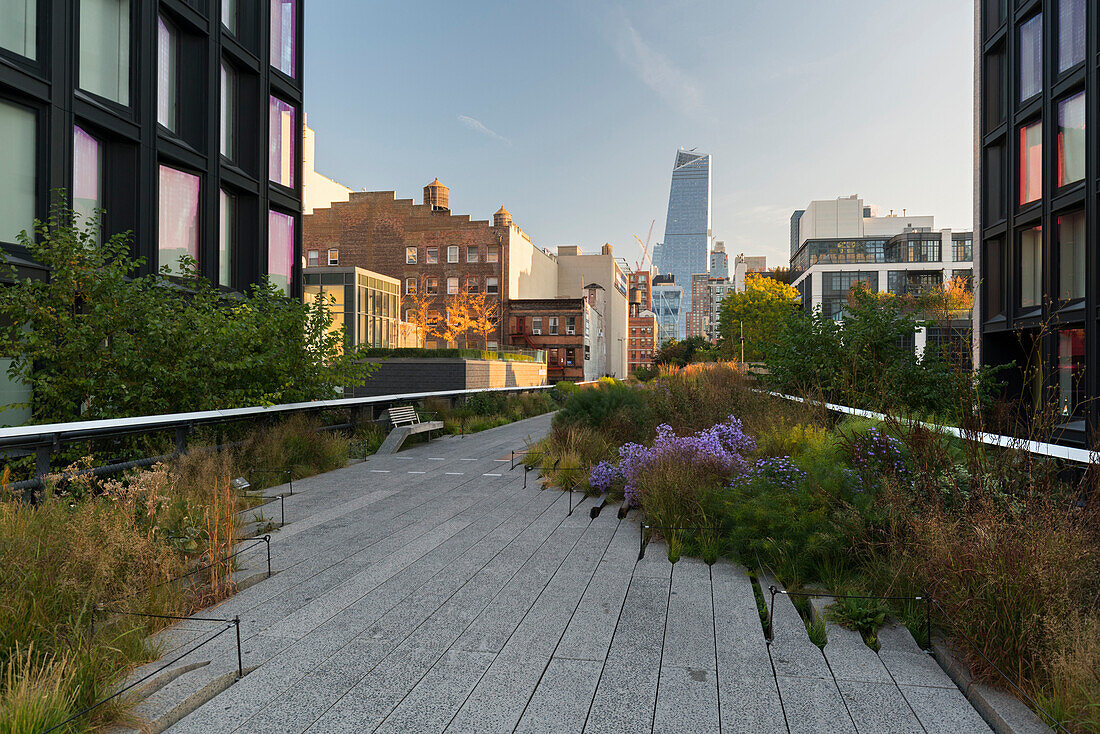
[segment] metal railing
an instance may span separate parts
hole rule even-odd
[[[975,440],[987,445],[1026,451],[1033,454],[1084,464],[1091,464],[1100,460],[1100,452],[1056,444],[982,432],[969,431],[956,427],[915,420],[912,423],[934,431],[942,432],[956,437]],[[831,412],[867,418],[884,422],[888,416],[878,412],[792,396],[777,392],[767,391],[772,396],[809,405],[820,406]]]
[[[520,393],[555,389],[552,385],[426,392],[337,399],[242,408],[46,424],[0,428],[0,453],[16,450],[33,451],[37,457],[35,474],[37,479],[50,473],[50,457],[65,445],[87,440],[170,431],[175,431],[177,452],[185,451],[188,433],[195,427],[236,421],[331,410],[366,408],[436,397],[447,398],[461,397],[483,393]]]

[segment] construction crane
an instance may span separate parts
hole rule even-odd
[[[653,231],[655,224],[655,218],[651,223],[647,237],[645,242],[643,243],[640,237],[634,235],[635,240],[637,241],[642,250],[641,258],[636,262],[636,272],[641,272],[648,257],[648,252]]]

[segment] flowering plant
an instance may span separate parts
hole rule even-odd
[[[806,482],[808,477],[807,473],[794,464],[790,457],[782,456],[780,457],[770,457],[759,459],[747,468],[745,472],[734,479],[732,486],[739,486],[755,480],[763,480],[774,486],[793,492]]]
[[[594,489],[605,491],[621,479],[624,483],[624,500],[629,507],[637,505],[637,480],[646,469],[659,461],[671,459],[700,466],[708,470],[727,475],[744,471],[748,465],[745,455],[756,449],[755,441],[743,431],[742,423],[732,415],[726,421],[688,436],[677,436],[668,424],[657,426],[656,437],[652,448],[634,443],[625,444],[619,448],[619,462],[617,467],[608,462],[602,462],[591,470],[589,482]]]
[[[856,437],[852,443],[852,461],[855,469],[865,481],[880,483],[883,477],[902,477],[909,474],[901,441],[884,433],[875,427],[871,427],[862,435]]]

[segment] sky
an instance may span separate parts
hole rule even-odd
[[[972,225],[973,110],[973,4],[965,1],[835,0],[632,0],[622,3],[599,0],[313,0],[305,4],[305,110],[316,135],[316,170],[356,190],[391,190],[420,202],[424,185],[437,177],[450,188],[451,212],[488,220],[502,203],[538,247],[575,244],[593,253],[606,241],[633,265],[641,253],[633,235],[645,240],[654,220],[652,243],[662,241],[673,161],[680,146],[712,154],[712,228],[729,252],[768,256],[768,266],[787,265],[790,214],[810,201],[859,194],[870,206],[936,217],[937,228],[970,229]]]

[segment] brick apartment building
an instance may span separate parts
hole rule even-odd
[[[510,303],[507,331],[512,344],[547,351],[547,376],[550,383],[564,381],[579,382],[585,380],[585,328],[588,306],[585,298],[556,298],[552,299],[514,299]]]
[[[508,295],[517,289],[520,274],[537,278],[540,272],[554,268],[553,259],[533,246],[502,206],[491,222],[450,213],[448,188],[436,180],[424,188],[424,204],[414,204],[411,199],[397,199],[394,192],[351,192],[348,202],[334,202],[330,208],[317,209],[305,218],[303,247],[309,267],[350,265],[399,279],[403,298],[402,319],[408,314],[408,297],[422,291],[433,297],[434,312],[445,313],[447,297],[461,291],[494,295],[502,304],[501,323],[506,322]],[[488,347],[493,348],[506,341],[499,325],[496,333],[489,336]],[[517,277],[508,282],[510,260]]]
[[[656,315],[651,311],[645,310],[629,317],[629,334],[628,367],[630,373],[641,367],[647,367],[652,365],[658,349],[658,328]]]

